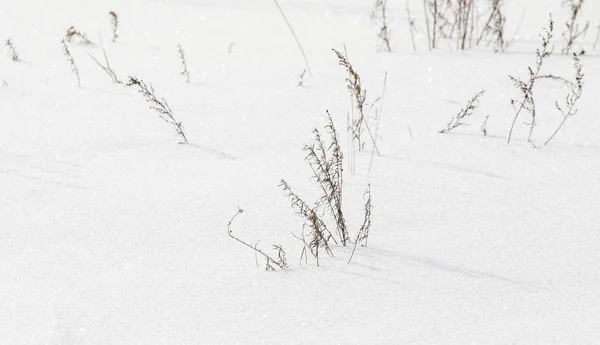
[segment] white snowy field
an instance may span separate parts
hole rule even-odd
[[[555,54],[546,62],[543,72],[574,79],[572,58],[561,54],[567,11],[558,0],[506,0],[506,37],[514,41],[504,54],[483,45],[464,52],[456,50],[455,41],[443,40],[438,50],[428,51],[422,1],[408,1],[419,31],[413,51],[404,1],[388,1],[392,53],[378,52],[377,27],[370,21],[374,0],[279,0],[304,49],[314,75],[305,75],[303,88],[295,86],[305,66],[300,51],[273,1],[220,0],[4,0],[0,2],[0,39],[12,41],[21,60],[0,57],[0,344],[524,344],[595,344],[600,338],[600,119],[596,100],[600,91],[600,47],[593,49],[600,17],[600,2],[587,1],[581,21],[591,20],[590,30],[574,47],[581,55],[585,84],[576,114],[547,146],[542,145],[563,119],[553,103],[563,102],[568,90],[560,80],[541,80],[535,90],[538,124],[532,136],[535,147],[528,142],[527,113],[518,119],[510,146],[506,142],[514,112],[510,99],[520,96],[507,75],[526,78],[550,12],[555,20]],[[303,223],[278,185],[282,177],[309,203],[320,196],[301,147],[312,142],[311,129],[326,126],[326,109],[332,114],[346,157],[349,151],[345,117],[352,107],[345,80],[347,76],[331,49],[345,49],[367,92],[369,107],[382,93],[385,72],[387,81],[382,107],[378,143],[382,155],[372,157],[370,144],[356,155],[356,174],[351,174],[344,156],[344,213],[353,238],[363,222],[363,192],[370,183],[374,205],[368,247],[358,247],[350,264],[346,264],[353,247],[332,246],[334,256],[301,262],[301,236]],[[182,121],[189,143],[185,145],[136,90],[113,82],[88,54],[103,62],[102,39],[112,70],[122,82],[133,75],[154,86],[157,96],[166,98],[177,120]],[[227,235],[227,224],[239,207],[245,211],[232,222],[233,233],[273,255],[272,244],[281,244],[286,251],[290,269],[266,272],[263,260]],[[476,92],[486,90],[469,124],[444,135],[438,133]],[[80,88],[60,45],[71,24],[88,35],[93,44],[68,44],[82,78]],[[185,51],[191,83],[184,82],[176,45]],[[119,38],[113,43],[108,11],[119,15]],[[479,130],[488,114],[488,136]],[[486,14],[488,1],[480,1],[477,7]]]

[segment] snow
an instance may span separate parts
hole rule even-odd
[[[446,42],[435,52],[428,52],[421,1],[409,1],[420,31],[416,52],[412,52],[404,1],[389,2],[393,53],[377,52],[377,28],[371,25],[372,0],[283,0],[279,1],[303,45],[314,75],[305,75],[303,88],[295,87],[305,63],[273,1],[143,0],[115,1],[35,0],[0,2],[0,39],[11,38],[22,61],[0,58],[0,136],[0,342],[4,344],[42,344],[419,343],[423,344],[510,343],[595,343],[600,335],[600,207],[600,127],[595,98],[600,86],[599,52],[593,50],[600,3],[586,1],[583,18],[592,20],[592,28],[583,39],[585,84],[579,110],[547,147],[542,145],[562,120],[553,103],[564,100],[567,89],[558,81],[542,81],[535,92],[539,116],[533,139],[537,147],[527,143],[526,115],[518,121],[511,145],[505,143],[514,114],[510,100],[518,95],[507,75],[526,77],[550,11],[555,21],[555,51],[544,70],[573,79],[571,58],[560,54],[566,12],[558,0],[508,1],[507,34],[519,36],[504,55],[482,46],[462,53]],[[319,193],[301,147],[311,143],[311,129],[326,126],[326,109],[332,114],[347,156],[346,114],[351,107],[343,70],[331,49],[344,50],[363,79],[369,104],[382,94],[384,73],[388,73],[378,145],[381,151],[370,168],[371,148],[357,154],[356,175],[344,170],[344,209],[351,234],[355,235],[363,221],[363,191],[371,184],[374,209],[368,247],[358,247],[351,264],[347,264],[352,247],[333,246],[334,257],[321,256],[320,263],[299,261],[302,245],[291,233],[301,235],[303,224],[278,185],[283,177],[305,201],[313,202]],[[157,96],[166,98],[177,120],[182,121],[190,144],[180,145],[175,131],[155,114],[137,91],[114,83],[87,54],[102,60],[101,36],[110,62],[120,80],[134,75],[154,86]],[[233,233],[271,254],[271,244],[283,244],[291,268],[285,271],[265,272],[263,261],[227,235],[227,223],[240,206],[244,211],[232,224]],[[93,45],[68,44],[82,76],[80,89],[59,43],[70,25],[87,34]],[[476,92],[487,90],[468,125],[443,135],[438,133]],[[185,51],[191,82],[180,75],[177,44]],[[108,11],[119,14],[119,39],[112,43]],[[489,113],[487,138],[478,129]]]

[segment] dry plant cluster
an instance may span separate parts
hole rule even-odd
[[[303,245],[300,257],[300,263],[303,259],[307,263],[310,255],[319,267],[320,263],[320,257],[324,253],[330,256],[335,256],[332,249],[334,245],[348,246],[353,244],[353,250],[348,260],[349,264],[358,245],[367,246],[371,224],[372,205],[371,190],[369,185],[364,194],[365,203],[364,210],[364,219],[353,241],[350,236],[344,215],[342,203],[343,195],[343,155],[340,147],[339,138],[330,113],[327,111],[327,124],[325,128],[329,140],[325,140],[318,129],[313,129],[313,144],[303,146],[303,150],[306,154],[305,159],[310,166],[313,173],[312,177],[322,194],[314,203],[309,203],[299,196],[286,181],[282,179],[279,185],[289,200],[291,208],[305,221],[301,235],[291,234],[297,239],[301,241]],[[272,247],[277,251],[277,260],[254,245],[233,235],[231,228],[232,220],[243,212],[239,208],[227,226],[229,236],[246,246],[252,249],[266,259],[266,270],[272,270],[273,264],[284,270],[288,266],[285,260],[285,252],[279,244]],[[324,215],[329,215],[328,220]]]
[[[329,111],[324,133],[314,128],[312,143],[304,146],[305,159],[312,170],[312,177],[320,192],[320,197],[311,204],[299,196],[285,180],[280,180],[280,185],[292,208],[304,221],[301,235],[291,234],[304,245],[299,259],[307,262],[311,256],[319,267],[322,254],[333,256],[334,246],[353,247],[347,263],[352,260],[358,245],[367,246],[371,227],[372,205],[371,188],[369,184],[363,196],[365,201],[363,222],[352,237],[348,229],[343,206],[343,156],[339,136]],[[515,113],[506,140],[510,144],[517,121],[527,114],[528,142],[534,145],[533,134],[539,120],[535,95],[536,86],[541,79],[555,79],[566,83],[568,91],[563,102],[555,101],[555,107],[563,117],[561,123],[543,144],[548,144],[564,126],[567,120],[577,113],[577,103],[583,92],[584,74],[579,54],[572,52],[590,27],[590,22],[581,22],[581,16],[584,0],[563,0],[563,4],[569,15],[562,36],[564,40],[563,53],[572,56],[575,75],[573,81],[542,72],[546,61],[552,56],[554,49],[551,43],[554,33],[554,22],[550,16],[548,27],[541,36],[541,46],[536,51],[535,65],[527,68],[527,77],[509,76],[519,95],[511,100]],[[438,49],[444,43],[452,49],[465,50],[478,46],[491,46],[495,52],[504,52],[511,44],[505,32],[505,0],[489,0],[484,2],[472,0],[423,0],[423,9],[429,50]],[[356,173],[356,155],[371,145],[371,163],[375,153],[380,154],[377,142],[387,78],[385,74],[382,96],[367,104],[367,94],[360,75],[350,61],[345,45],[343,52],[333,49],[338,63],[347,73],[345,81],[351,100],[347,118],[348,164],[351,173]],[[188,143],[182,122],[177,120],[166,100],[157,96],[151,83],[147,84],[140,78],[129,76],[125,83],[121,82],[110,64],[107,52],[101,38],[99,38],[104,64],[85,51],[96,64],[110,77],[112,82],[133,88],[150,104],[149,108],[158,114],[161,119],[172,126],[183,143]],[[272,255],[236,235],[232,231],[233,221],[244,212],[240,207],[227,224],[228,236],[256,252],[257,265],[259,255],[266,259],[265,268],[271,270],[288,268],[287,254],[281,245],[272,245]],[[387,0],[375,0],[371,20],[377,26],[378,50],[392,53],[390,12]],[[61,41],[63,53],[81,88],[80,72],[73,53],[73,45],[88,47],[93,45],[87,34],[70,25]],[[469,124],[467,120],[473,116],[485,91],[480,91],[474,95],[460,111],[454,115],[440,133],[447,133]],[[273,0],[293,37],[302,55],[304,66],[296,85],[302,88],[306,82],[306,74],[313,75],[308,59],[296,33],[278,1]],[[413,50],[417,50],[416,37],[420,30],[406,0],[404,0]],[[109,18],[113,44],[120,39],[119,31],[120,19],[115,11],[109,11]],[[180,73],[189,84],[190,76],[186,55],[181,45],[176,45],[181,68]],[[21,61],[12,39],[6,39],[7,55],[12,61]],[[491,115],[487,114],[479,127],[484,136],[488,135],[487,123]],[[600,23],[594,47],[600,42]],[[228,47],[229,54],[233,54],[233,42]],[[7,87],[6,81],[2,80],[2,88]]]

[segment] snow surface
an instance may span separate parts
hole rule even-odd
[[[573,78],[571,58],[560,55],[566,13],[559,0],[508,1],[507,34],[519,34],[506,53],[497,55],[485,46],[459,53],[450,42],[433,52],[428,52],[421,1],[409,1],[419,29],[416,52],[412,52],[404,1],[390,1],[388,12],[394,53],[377,53],[377,29],[371,22],[372,0],[280,0],[304,48],[315,75],[305,77],[303,88],[295,87],[305,62],[273,1],[226,0],[30,1],[6,0],[0,2],[0,39],[11,38],[23,61],[0,60],[0,155],[0,344],[206,344],[229,343],[483,344],[594,344],[600,337],[600,123],[596,98],[600,89],[600,52],[593,51],[600,3],[588,0],[583,13],[593,27],[583,39],[585,86],[578,113],[546,148],[527,144],[526,116],[518,121],[513,144],[505,143],[514,112],[509,100],[517,95],[507,75],[526,77],[550,11],[556,21],[555,53],[546,66],[546,72]],[[301,148],[311,142],[311,129],[325,126],[325,110],[331,111],[347,153],[346,115],[351,106],[343,71],[330,48],[342,50],[344,43],[372,103],[382,93],[384,73],[388,73],[380,131],[380,155],[369,170],[371,149],[357,154],[356,175],[345,171],[344,208],[353,235],[363,221],[363,190],[371,183],[374,207],[369,247],[359,247],[351,264],[346,264],[352,248],[333,247],[335,257],[322,257],[320,267],[299,261],[302,245],[290,232],[300,235],[303,223],[277,184],[284,177],[299,195],[312,202],[319,194]],[[100,36],[117,77],[136,76],[153,85],[183,123],[190,145],[179,145],[176,135],[134,90],[113,83],[87,54],[103,61]],[[564,99],[567,90],[558,81],[543,81],[536,91],[539,118],[533,141],[540,146],[562,120],[553,103]],[[272,243],[285,247],[291,269],[265,273],[263,261],[257,269],[254,253],[227,236],[226,225],[239,206],[246,211],[232,223],[234,233],[270,253]],[[80,71],[83,87],[79,89],[59,43],[70,25],[88,34],[94,45],[69,44]],[[469,125],[447,134],[437,134],[477,91],[487,90]],[[120,16],[120,38],[112,43],[108,13],[112,9]],[[192,83],[179,74],[178,43],[185,50]],[[483,138],[478,127],[489,113],[488,136]]]

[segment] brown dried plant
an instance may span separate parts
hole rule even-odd
[[[534,68],[528,67],[528,79],[524,80],[513,76],[509,76],[515,87],[521,92],[521,98],[518,100],[512,98],[511,103],[515,110],[515,115],[509,131],[507,143],[510,144],[514,127],[519,116],[524,109],[527,112],[531,115],[531,122],[527,123],[529,130],[528,142],[531,143],[533,131],[536,126],[537,117],[534,96],[533,92],[536,80],[548,77],[540,75],[541,69],[545,60],[551,56],[554,47],[550,47],[550,41],[553,36],[554,22],[550,15],[548,29],[544,29],[544,34],[541,35],[542,43],[541,48],[536,49],[536,64]]]
[[[158,99],[152,86],[148,87],[142,80],[130,76],[125,86],[128,87],[135,87],[139,93],[143,95],[147,102],[150,103],[150,108],[158,113],[160,118],[173,126],[177,133],[182,139],[182,143],[187,144],[188,141],[184,132],[182,123],[176,120],[167,102],[164,98]]]
[[[573,57],[575,73],[575,82],[571,83],[569,92],[566,97],[564,106],[562,106],[557,102],[555,103],[556,107],[563,116],[563,120],[555,131],[543,145],[547,145],[556,135],[559,131],[564,125],[567,119],[575,115],[579,111],[575,107],[576,103],[580,98],[582,94],[584,73],[582,71],[582,66],[578,55],[574,53]]]
[[[64,39],[61,41],[63,49],[63,53],[67,59],[71,67],[71,72],[75,74],[77,78],[78,86],[81,87],[81,83],[79,71],[77,67],[74,59],[69,49],[69,48]]]
[[[109,14],[111,23],[111,27],[113,36],[112,41],[115,43],[119,36],[118,31],[119,21],[117,13],[115,11],[111,11],[107,14]]]
[[[77,38],[81,44],[90,44],[92,43],[88,38],[86,34],[79,31],[73,26],[70,26],[67,31],[65,38],[67,42],[71,43],[75,38]]]

